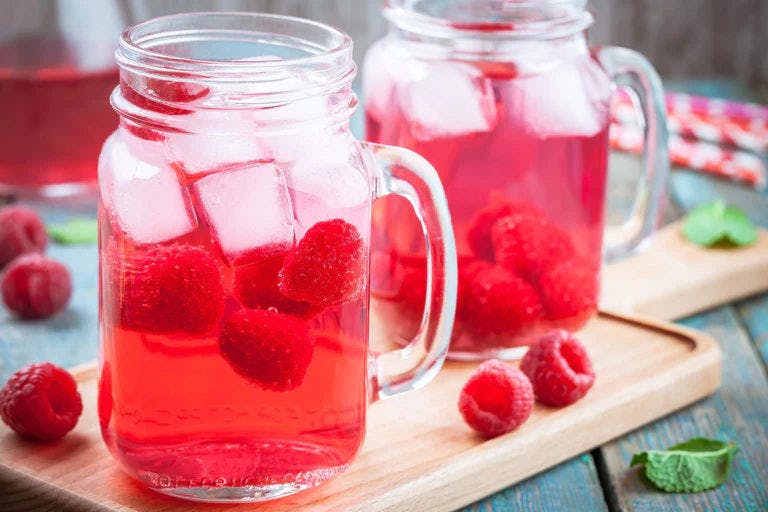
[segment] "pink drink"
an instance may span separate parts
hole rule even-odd
[[[608,98],[611,90],[608,78],[583,48],[568,57],[566,51],[542,73],[507,62],[428,60],[409,55],[386,38],[371,49],[366,64],[366,126],[368,140],[407,147],[423,156],[438,169],[449,203],[459,256],[459,300],[451,352],[456,358],[498,354],[499,350],[523,344],[544,331],[557,327],[579,329],[596,311],[603,225],[607,158]],[[373,218],[386,228],[376,232],[372,249],[382,267],[374,267],[373,286],[379,309],[407,327],[404,334],[412,332],[423,305],[424,255],[417,220],[403,203],[388,200],[377,203]],[[499,259],[490,226],[504,216],[513,218],[512,225],[517,230],[506,248],[532,260],[513,265]],[[519,216],[538,220],[517,223]],[[555,237],[557,250],[549,250]]]
[[[20,41],[0,45],[0,109],[3,113],[0,122],[0,187],[12,192],[41,190],[45,187],[61,185],[93,185],[96,180],[96,170],[99,151],[104,139],[117,126],[117,116],[108,105],[109,94],[117,84],[118,74],[114,65],[95,70],[78,69],[73,49],[69,49],[61,40]],[[113,47],[95,45],[89,50],[98,55],[106,55],[109,62]]]
[[[103,438],[114,456],[129,474],[153,490],[184,499],[215,502],[249,502],[279,498],[319,484],[345,471],[362,444],[368,403],[412,390],[429,382],[442,364],[449,345],[455,299],[455,248],[445,199],[434,169],[405,149],[362,145],[350,134],[350,118],[358,104],[351,85],[355,75],[351,39],[338,29],[298,18],[252,13],[190,13],[152,19],[124,31],[116,56],[120,69],[120,84],[110,98],[121,125],[106,141],[99,158],[100,286],[101,369],[98,406]],[[426,221],[422,237],[430,240],[433,310],[424,320],[426,328],[410,341],[410,351],[369,351],[369,289],[371,205],[375,196],[406,194]]]
[[[248,137],[252,144],[243,148],[230,138],[122,128],[107,141],[100,161],[102,294],[101,302],[103,366],[99,403],[103,435],[111,451],[130,474],[152,488],[193,499],[229,499],[226,488],[256,486],[274,497],[315,485],[345,470],[362,443],[368,394],[367,243],[370,219],[368,180],[354,161],[355,144],[342,132],[295,133],[285,138]],[[317,306],[286,298],[276,287],[286,254],[293,254],[309,229],[332,219],[341,219],[359,232],[365,252],[358,274],[345,278],[362,284],[339,305]],[[236,367],[221,344],[228,322],[243,310],[276,312],[267,334],[281,342],[283,334],[293,335],[286,353],[269,354],[270,345],[260,345],[259,365],[247,371]],[[336,171],[346,179],[343,191],[313,180],[315,176],[300,173],[310,161],[320,173],[318,161],[334,157],[332,143],[340,145]],[[236,165],[214,163],[211,157],[249,149],[256,143],[264,159]],[[318,145],[275,166],[278,144],[298,140],[303,137]],[[170,267],[159,269],[164,258],[173,259],[173,267],[191,265],[187,281],[166,279]],[[157,295],[172,295],[180,307],[154,301]],[[211,270],[211,265],[199,267],[201,261],[212,263],[217,279],[195,277]],[[198,143],[219,147],[207,154]],[[271,375],[270,371],[283,367],[283,374]],[[268,229],[249,229],[254,225],[268,225]],[[190,170],[180,158],[189,157]],[[154,304],[143,310],[142,300]],[[189,259],[183,251],[194,251]]]

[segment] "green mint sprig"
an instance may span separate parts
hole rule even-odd
[[[648,480],[659,489],[669,492],[699,492],[719,486],[724,482],[728,474],[732,458],[738,452],[739,448],[737,444],[704,438],[696,438],[671,447],[666,450],[654,450],[641,452],[633,455],[630,466],[643,465],[644,473]]]
[[[687,215],[683,227],[683,232],[686,238],[697,245],[708,247],[718,244],[727,243],[737,246],[747,246],[753,244],[757,239],[757,230],[745,213],[736,207],[727,206],[723,201],[719,200],[712,203],[697,207]]]
[[[52,239],[61,244],[89,244],[96,243],[98,239],[98,228],[97,221],[93,219],[80,218],[76,218],[63,223],[47,225],[47,230]]]

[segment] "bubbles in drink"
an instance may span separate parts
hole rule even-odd
[[[268,245],[292,245],[294,241],[294,233],[292,205],[287,189],[283,171],[276,165],[269,163],[258,163],[214,173],[195,182],[194,187],[201,209],[212,229],[212,234],[226,256],[231,259],[249,250]]]
[[[114,133],[107,141],[99,163],[100,191],[102,200],[109,213],[120,228],[130,239],[139,244],[158,243],[176,238],[195,229],[197,223],[176,173],[170,165],[157,165],[140,159],[130,151],[128,145]]]
[[[491,82],[474,67],[466,64],[451,62],[427,64],[427,72],[425,76],[415,77],[413,81],[399,86],[403,113],[411,126],[411,131],[416,138],[422,140],[480,132],[490,132],[494,127],[497,120],[496,107]]]

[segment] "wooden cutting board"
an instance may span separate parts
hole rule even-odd
[[[413,511],[432,512],[453,510],[506,487],[619,436],[714,392],[720,383],[720,352],[714,341],[702,333],[669,324],[603,313],[580,334],[591,354],[598,376],[594,387],[584,399],[568,408],[552,409],[537,405],[531,418],[519,430],[493,440],[483,441],[466,428],[455,406],[460,389],[475,364],[448,362],[435,381],[421,390],[370,405],[368,431],[363,450],[346,473],[320,487],[274,502],[245,505],[200,505],[165,497],[147,490],[123,474],[109,456],[100,438],[96,410],[96,364],[75,370],[86,409],[75,431],[59,442],[45,446],[22,441],[0,423],[0,511],[54,510],[174,512],[178,511],[343,512]]]
[[[758,240],[753,246],[737,248],[702,248],[686,240],[682,234],[682,221],[665,226],[645,244],[639,252],[623,260],[606,266],[603,270],[602,281],[601,306],[605,309],[630,314],[639,314],[665,320],[677,319],[763,291],[768,290],[768,231],[759,228]]]

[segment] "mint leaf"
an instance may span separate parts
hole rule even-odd
[[[49,235],[57,242],[64,244],[88,244],[95,243],[98,239],[98,228],[97,221],[93,219],[77,218],[64,223],[49,225],[47,228]]]
[[[744,212],[734,207],[730,207],[725,209],[724,218],[724,222],[726,229],[726,235],[729,241],[738,246],[744,246],[753,244],[757,239],[757,230],[751,222]]]
[[[757,239],[757,230],[743,211],[735,207],[729,207],[722,201],[717,201],[713,203],[699,206],[687,215],[683,227],[683,233],[688,240],[701,246],[707,247],[722,243],[728,243],[738,246],[752,245]]]
[[[666,450],[655,450],[642,452],[634,454],[629,465],[634,466],[639,464],[644,466],[644,473],[648,480],[660,489],[669,492],[698,492],[716,487],[723,483],[727,477],[732,458],[739,451],[738,444],[703,438],[695,438],[686,442],[673,446]]]

